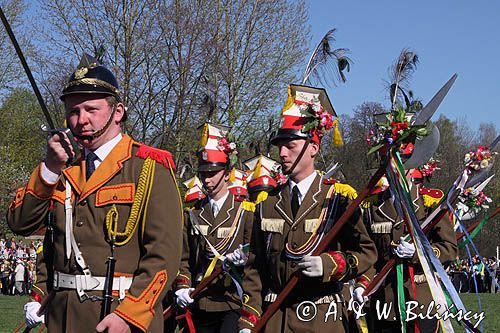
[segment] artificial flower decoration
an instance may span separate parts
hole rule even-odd
[[[237,163],[238,147],[234,138],[232,135],[227,135],[229,136],[221,137],[218,141],[217,148],[227,154],[229,159],[230,165],[233,166]]]
[[[490,208],[488,204],[492,202],[491,198],[487,197],[483,191],[475,191],[474,188],[468,188],[463,191],[458,197],[459,201],[457,205],[457,210],[461,210],[463,214],[468,213],[472,213],[472,215],[478,214],[481,210]]]
[[[407,114],[402,107],[398,107],[393,113],[388,113],[386,116],[387,120],[385,123],[379,122],[376,123],[377,131],[371,130],[367,138],[367,142],[373,147],[369,150],[368,154],[374,153],[384,146],[385,142],[393,146],[410,143],[413,141],[414,137],[419,138],[426,136],[429,132],[425,124],[419,125],[412,125]]]
[[[320,138],[324,136],[334,125],[338,120],[333,121],[333,116],[328,112],[324,110],[321,104],[319,99],[317,97],[313,97],[310,101],[294,101],[299,107],[300,112],[309,119],[302,128],[302,132],[306,133],[311,132],[316,132]]]
[[[433,159],[435,158],[431,158],[428,162],[419,167],[418,169],[421,173],[423,177],[430,178],[436,170],[440,170],[439,166],[438,168],[438,162],[440,161]]]
[[[489,148],[485,146],[479,146],[476,152],[470,152],[465,155],[464,162],[466,167],[471,170],[477,170],[487,168],[492,162],[493,157],[498,153],[496,152],[491,152]]]

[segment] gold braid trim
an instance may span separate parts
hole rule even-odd
[[[142,219],[142,235],[144,231],[147,214],[147,209],[154,179],[154,174],[156,162],[148,157],[144,163],[139,178],[134,202],[133,203],[130,214],[123,232],[118,232],[118,212],[115,205],[113,205],[106,215],[106,224],[108,239],[113,242],[115,246],[122,246],[129,242],[137,228],[140,216]]]
[[[69,82],[64,88],[64,90],[72,86],[83,84],[85,84],[101,86],[111,91],[117,95],[121,92],[112,85],[102,80],[93,78],[83,78],[81,79]]]

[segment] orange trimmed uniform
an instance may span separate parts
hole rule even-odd
[[[136,330],[146,332],[163,332],[162,300],[176,276],[179,266],[182,244],[182,211],[180,198],[173,172],[174,166],[170,153],[142,145],[125,134],[87,181],[85,174],[85,160],[80,159],[63,171],[56,184],[50,185],[43,180],[40,173],[41,164],[34,170],[27,185],[18,190],[7,214],[8,224],[14,232],[27,236],[41,228],[52,205],[54,220],[53,269],[47,270],[70,275],[81,275],[82,271],[77,264],[74,251],[66,259],[65,230],[65,189],[66,179],[71,184],[73,213],[73,235],[93,277],[104,277],[106,273],[106,262],[111,253],[111,247],[107,240],[106,218],[111,208],[116,207],[118,232],[123,232],[126,228],[134,201],[138,197],[139,177],[147,158],[154,160],[154,171],[151,176],[152,186],[147,205],[138,219],[139,226],[130,234],[130,240],[114,249],[114,256],[116,260],[115,275],[132,278],[130,287],[125,291],[125,298],[119,302],[115,299],[110,310],[125,320]],[[58,288],[45,313],[46,324],[50,332],[94,332],[100,318],[102,302],[89,299],[81,302],[75,289]],[[43,279],[38,279],[36,286],[40,294],[50,291],[55,274],[49,274],[46,284]],[[88,296],[102,296],[104,291],[86,290]]]
[[[288,281],[297,270],[297,260],[289,259],[285,253],[285,247],[298,251],[314,235],[321,220],[322,210],[329,205],[328,193],[334,193],[338,200],[334,208],[333,221],[337,221],[356,194],[355,190],[348,185],[337,183],[332,180],[323,180],[319,171],[303,200],[294,220],[291,209],[291,196],[288,182],[269,193],[268,199],[257,206],[251,245],[251,255],[256,257],[246,265],[243,286],[246,294],[241,312],[239,328],[253,328],[265,310],[276,298]],[[347,312],[342,293],[344,282],[358,278],[372,266],[377,257],[376,249],[363,224],[360,209],[351,217],[327,249],[320,255],[323,266],[323,276],[315,278],[301,276],[297,285],[279,309],[268,322],[263,332],[347,332]],[[317,312],[315,317],[309,321],[299,320],[297,313],[305,310],[298,305],[310,304],[315,303]],[[328,316],[328,321],[324,320],[330,308],[331,303],[336,305],[336,314]]]

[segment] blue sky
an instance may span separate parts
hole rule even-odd
[[[348,76],[348,83],[327,90],[337,112],[352,115],[353,108],[365,101],[376,101],[388,106],[389,102],[384,89],[384,81],[388,76],[388,68],[395,60],[403,48],[407,47],[417,52],[420,62],[410,82],[410,86],[416,97],[421,99],[425,105],[436,92],[455,72],[459,75],[457,80],[433,118],[437,119],[441,112],[452,119],[464,119],[472,128],[477,128],[481,122],[493,122],[500,128],[500,104],[498,100],[500,93],[500,20],[498,16],[500,12],[500,1],[474,1],[452,0],[432,1],[427,0],[413,1],[380,0],[367,1],[353,0],[347,1],[305,0],[309,9],[312,38],[311,51],[326,32],[333,27],[337,28],[335,48],[343,47],[351,49],[350,56],[354,63]]]

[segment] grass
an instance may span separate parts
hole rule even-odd
[[[28,301],[28,297],[22,296],[8,296],[0,295],[0,333],[12,333],[18,325],[24,320],[23,309],[23,305]],[[500,293],[496,294],[481,294],[481,300],[485,317],[483,321],[484,325],[484,332],[500,332]],[[461,294],[461,298],[467,309],[474,312],[478,312],[478,306],[475,294]],[[457,332],[464,332],[464,329],[454,322],[454,327]],[[32,330],[31,332],[37,332],[37,330]]]

